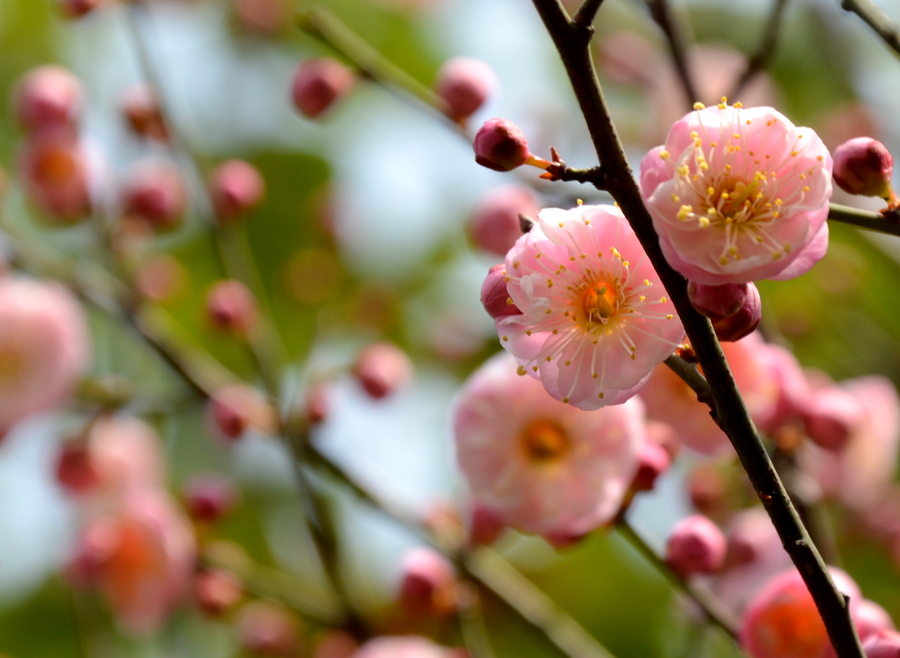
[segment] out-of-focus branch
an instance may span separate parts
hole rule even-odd
[[[843,0],[841,5],[844,10],[854,13],[870,26],[895,53],[900,54],[900,30],[894,22],[890,20],[886,13],[871,0]]]
[[[687,56],[687,29],[673,12],[668,0],[646,0],[649,10],[655,22],[659,25],[666,37],[669,47],[672,60],[675,66],[678,77],[687,96],[687,103],[688,109],[700,99],[690,71]]]
[[[900,237],[900,216],[895,210],[884,213],[871,212],[831,203],[827,219],[853,225],[858,227]]]
[[[626,518],[622,517],[617,521],[615,529],[629,544],[649,562],[677,589],[696,602],[711,622],[731,637],[736,638],[740,623],[733,613],[725,604],[706,589],[698,586],[679,576],[668,566],[664,560]]]
[[[772,10],[765,25],[762,39],[756,52],[749,60],[746,68],[736,83],[734,88],[728,96],[738,101],[739,95],[756,75],[765,69],[775,52],[779,33],[788,0],[774,0]]]
[[[573,22],[585,26],[591,26],[603,2],[603,0],[585,0],[573,17]]]
[[[730,439],[757,493],[779,534],[783,545],[801,574],[823,619],[839,658],[865,658],[850,616],[848,601],[835,585],[825,564],[803,525],[785,490],[754,426],[709,321],[693,308],[688,297],[685,279],[668,265],[659,245],[659,240],[632,173],[598,82],[589,48],[590,34],[570,20],[559,0],[533,0],[567,70],[601,164],[607,171],[608,189],[630,222],[676,308],[711,389],[718,424]]]
[[[297,13],[295,17],[296,24],[301,30],[323,42],[338,53],[353,65],[361,75],[382,86],[390,92],[411,96],[433,110],[443,122],[465,136],[465,130],[447,117],[445,102],[434,92],[388,60],[374,48],[358,36],[329,11],[321,8],[311,8]]]

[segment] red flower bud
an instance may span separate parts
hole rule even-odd
[[[23,129],[29,132],[34,132],[59,128],[74,129],[82,104],[82,86],[80,81],[68,70],[58,66],[47,65],[30,70],[17,84],[13,98],[13,105],[16,118]]]
[[[690,281],[688,285],[689,299],[696,310],[711,320],[716,333],[720,341],[734,342],[753,332],[758,326],[761,320],[761,301],[758,290],[752,282],[743,284],[707,285]]]
[[[141,163],[131,169],[123,186],[122,195],[123,211],[126,216],[144,221],[155,230],[168,230],[177,226],[183,218],[187,201],[187,193],[180,171],[171,164],[155,163]]]
[[[462,122],[475,113],[486,101],[496,86],[496,78],[491,68],[482,61],[467,57],[459,57],[447,61],[439,71],[435,87],[437,93],[445,102],[447,115],[455,121]]]
[[[353,373],[369,396],[376,399],[380,399],[387,396],[407,383],[412,377],[413,367],[409,357],[397,347],[389,343],[377,343],[366,347],[359,354],[353,369]]]
[[[487,313],[495,319],[511,315],[521,314],[520,309],[512,302],[507,290],[507,277],[504,264],[497,264],[490,269],[481,289],[481,302]]]
[[[238,492],[231,480],[223,476],[212,474],[195,475],[187,484],[184,493],[185,508],[193,520],[208,523],[215,522],[232,511],[237,504]]]
[[[265,194],[265,183],[259,171],[249,163],[239,160],[229,160],[215,169],[210,176],[208,182],[208,188],[216,216],[220,222],[232,220],[255,207],[262,201]]]
[[[258,318],[257,306],[252,292],[242,283],[236,280],[223,280],[214,284],[207,295],[206,304],[207,317],[214,327],[227,331],[231,331],[245,337],[255,328]]]
[[[843,143],[834,152],[833,179],[842,189],[851,194],[867,196],[874,196],[890,199],[892,195],[891,182],[893,167],[893,158],[884,145],[878,141],[868,137],[858,137]]]
[[[487,121],[479,130],[474,140],[475,159],[478,164],[496,171],[510,171],[526,163],[530,156],[526,138],[519,127],[507,120],[500,118],[495,118]]]
[[[338,100],[349,92],[355,81],[353,73],[343,65],[333,59],[321,58],[302,61],[296,71],[292,83],[292,99],[297,110],[307,118],[316,118],[322,115]]]
[[[723,566],[726,552],[726,541],[722,532],[714,523],[704,516],[693,515],[684,519],[675,526],[668,540],[666,548],[666,561],[673,570],[683,577],[699,573],[712,573]]]

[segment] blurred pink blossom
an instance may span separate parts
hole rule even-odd
[[[435,644],[426,637],[408,635],[410,636],[378,636],[366,642],[350,658],[461,658],[460,654],[454,650],[445,648]]]
[[[63,404],[73,390],[78,379],[87,365],[90,354],[90,337],[82,308],[71,294],[59,284],[43,282],[33,279],[0,276],[0,436],[21,420],[31,415],[53,409]]]
[[[586,410],[624,402],[642,387],[655,366],[671,355],[684,336],[683,328],[649,260],[621,211],[614,206],[581,206],[571,210],[547,209],[540,211],[537,224],[515,244],[505,259],[508,293],[522,313],[494,320],[503,347],[513,354],[520,365],[519,372],[539,379],[551,396]]]
[[[692,515],[682,519],[672,530],[666,543],[665,559],[670,568],[683,578],[696,574],[716,572],[723,566],[726,553],[726,542],[724,534],[713,522],[703,515]]]
[[[23,129],[29,132],[62,129],[74,131],[83,105],[83,89],[80,80],[65,68],[53,65],[44,65],[31,70],[20,79],[13,93],[13,107],[16,118]]]
[[[18,157],[18,172],[28,198],[44,213],[50,218],[64,222],[77,222],[90,212],[92,204],[90,187],[92,170],[87,149],[75,133],[59,129],[48,129],[27,138],[24,143]]]
[[[832,158],[815,132],[808,128],[798,128],[776,110],[766,107],[744,109],[724,104],[691,112],[672,126],[664,145],[653,149],[641,162],[641,189],[669,264],[689,279],[711,285],[748,282],[763,279],[787,280],[804,273],[826,254],[828,233],[826,221],[831,193]]]
[[[520,213],[533,218],[538,212],[537,199],[530,189],[520,186],[503,186],[489,191],[481,200],[470,218],[468,225],[468,232],[477,247],[504,257],[522,234],[519,218]]]
[[[402,349],[390,343],[383,342],[366,346],[359,353],[353,367],[353,373],[360,384],[369,396],[375,399],[381,399],[406,385],[413,377],[413,363]]]
[[[497,79],[491,67],[481,60],[469,57],[456,57],[445,62],[439,71],[435,85],[436,94],[444,101],[447,116],[458,122],[463,122],[481,108],[493,92],[497,85]]]
[[[548,395],[536,380],[516,374],[516,364],[512,357],[501,352],[475,372],[464,386],[455,406],[453,425],[458,463],[469,484],[475,503],[493,513],[500,522],[520,530],[553,538],[580,536],[610,521],[618,510],[637,469],[640,452],[645,439],[643,406],[637,399],[589,413],[559,402]]]

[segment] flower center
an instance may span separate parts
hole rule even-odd
[[[617,312],[619,304],[618,296],[613,285],[605,281],[601,281],[585,289],[582,298],[582,306],[585,316],[589,323],[604,323]]]
[[[521,439],[522,445],[529,460],[534,462],[545,463],[559,459],[567,451],[569,440],[564,430],[555,423],[540,418],[528,425],[522,434]]]

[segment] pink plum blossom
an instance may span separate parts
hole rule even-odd
[[[771,579],[765,587],[750,601],[744,614],[739,635],[741,647],[753,658],[834,658],[835,654],[829,640],[827,632],[812,597],[798,571],[793,567]],[[847,574],[837,568],[829,568],[838,590],[850,597],[852,615],[854,602],[862,599],[859,588]]]
[[[721,530],[704,515],[691,515],[681,520],[672,530],[667,541],[665,557],[667,564],[683,578],[694,574],[715,572],[720,569],[724,563],[726,552],[726,539]]]
[[[90,352],[89,332],[82,309],[73,296],[61,286],[36,280],[6,276],[0,279],[0,436],[21,420],[31,415],[53,409],[61,405],[72,392],[79,377],[86,366]]]
[[[144,633],[157,628],[164,622],[190,583],[196,552],[195,538],[188,520],[163,489],[146,489],[124,497],[112,510],[106,510],[90,518],[83,528],[75,557],[70,569],[84,584],[98,589],[104,595],[123,627],[131,633]]]
[[[493,513],[500,522],[525,532],[543,535],[554,539],[581,536],[610,521],[617,512],[637,470],[640,452],[645,440],[643,406],[637,399],[589,413],[559,402],[548,395],[534,378],[518,376],[514,358],[502,353],[487,361],[465,384],[455,407],[453,426],[458,463],[469,484],[474,503]]]
[[[868,638],[863,644],[866,658],[896,658],[900,657],[900,634],[890,629],[886,629]]]
[[[729,452],[730,446],[727,437],[711,418],[709,406],[698,401],[695,393],[674,373],[664,365],[658,365],[640,395],[646,405],[649,418],[670,424],[685,445],[699,452],[710,455],[716,455]],[[752,334],[739,341],[723,344],[722,348],[754,423],[766,423],[775,409],[779,398],[778,380],[763,356],[767,347],[758,334]]]
[[[825,255],[828,240],[827,215],[832,189],[832,158],[819,137],[810,128],[799,128],[774,109],[767,107],[743,109],[740,105],[728,106],[724,101],[717,106],[694,110],[673,125],[663,145],[652,150],[641,163],[641,191],[650,212],[663,252],[670,265],[692,281],[713,285],[750,282],[762,279],[786,280],[803,274]]]
[[[521,313],[494,320],[503,347],[514,355],[519,364],[519,372],[539,379],[548,393],[559,400],[587,410],[623,402],[643,386],[655,366],[670,356],[684,336],[683,327],[640,243],[619,209],[612,206],[581,206],[571,210],[545,209],[539,213],[537,224],[517,241],[506,257],[507,291]]]

